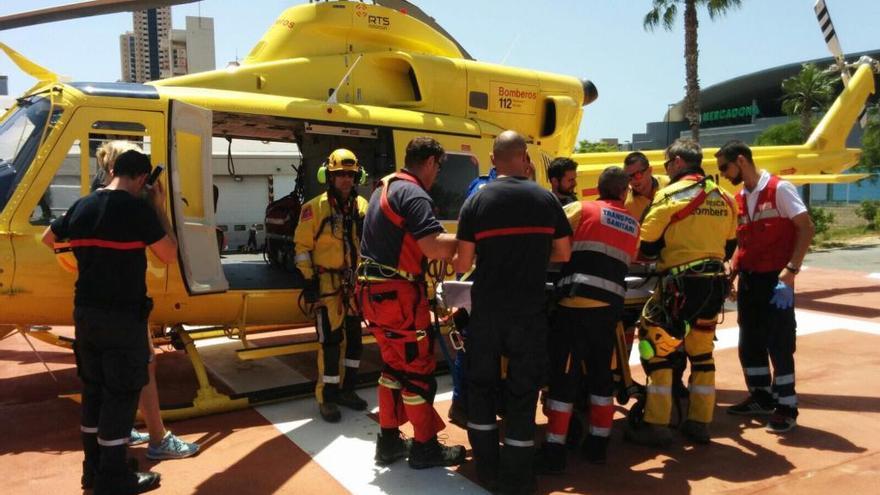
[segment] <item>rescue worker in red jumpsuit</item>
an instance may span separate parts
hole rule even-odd
[[[416,469],[460,464],[465,460],[464,446],[446,446],[439,443],[437,435],[446,425],[433,406],[436,390],[434,344],[424,275],[426,258],[452,260],[457,243],[454,236],[445,232],[435,215],[433,202],[427,192],[435,182],[446,153],[438,141],[427,137],[414,138],[407,146],[404,169],[385,178],[370,199],[364,224],[358,278],[357,294],[363,315],[369,329],[376,338],[384,365],[378,384],[379,420],[381,429],[378,439],[375,457],[377,464],[386,465],[408,455],[409,467]],[[414,438],[410,446],[401,436],[399,426],[408,421],[413,424]]]
[[[639,222],[625,210],[624,203],[628,190],[629,179],[621,167],[609,167],[602,172],[598,180],[599,199],[595,201],[581,201],[567,205],[564,209],[573,230],[571,260],[562,266],[561,277],[557,283],[558,309],[549,335],[550,367],[549,397],[544,409],[548,417],[545,442],[538,458],[537,469],[541,472],[562,473],[566,463],[566,439],[575,401],[581,389],[585,370],[589,396],[587,421],[590,427],[582,448],[586,458],[593,463],[604,463],[614,414],[612,396],[614,386],[611,368],[617,325],[623,313],[629,263],[636,257],[639,239]]]
[[[346,149],[337,149],[329,156],[326,164],[319,169],[318,182],[327,184],[327,191],[315,197],[303,206],[294,236],[297,268],[308,282],[301,296],[309,312],[314,311],[316,322],[315,326],[320,346],[318,350],[318,376],[315,392],[320,414],[325,421],[338,422],[341,418],[339,405],[358,411],[366,409],[368,403],[356,394],[355,389],[362,350],[361,323],[354,298],[354,270],[357,264],[360,239],[367,201],[357,194],[356,184],[365,182],[365,176],[354,153]]]
[[[781,434],[795,427],[798,414],[795,381],[794,355],[796,344],[796,323],[794,309],[794,282],[814,234],[814,227],[806,207],[792,184],[755,167],[750,148],[740,141],[730,141],[715,154],[720,173],[735,185],[742,183],[744,187],[736,197],[739,209],[739,220],[737,230],[738,244],[732,265],[733,276],[738,278],[737,302],[739,329],[739,356],[750,395],[746,400],[729,408],[728,413],[738,415],[771,415],[767,425],[768,431]],[[771,361],[773,366],[772,381],[770,371]]]

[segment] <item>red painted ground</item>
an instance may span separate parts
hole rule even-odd
[[[880,372],[880,336],[842,329],[798,338],[797,372],[801,411],[798,429],[783,437],[766,433],[759,423],[727,415],[720,409],[744,397],[744,387],[734,348],[717,352],[718,404],[712,445],[694,447],[679,439],[668,451],[658,452],[622,442],[621,417],[615,426],[608,465],[600,468],[580,462],[577,455],[571,455],[568,475],[540,478],[539,493],[832,493],[876,493],[880,474],[880,388],[874,379]],[[60,396],[78,391],[72,353],[35,341],[35,345],[60,382],[55,383],[21,336],[15,335],[0,342],[0,473],[5,493],[79,493],[80,462],[77,403]],[[203,453],[192,459],[152,463],[143,458],[145,447],[131,448],[142,464],[163,474],[162,488],[153,493],[186,494],[348,493],[341,485],[254,410],[247,410],[174,423],[169,426],[187,440],[203,442]],[[798,278],[799,307],[880,323],[880,281],[866,278],[866,273],[811,269]],[[186,357],[177,351],[159,353],[159,381],[164,403],[187,401],[194,384]],[[466,433],[451,425],[446,431],[450,442],[466,442]],[[291,366],[307,373],[307,359],[291,360]],[[460,472],[472,478],[474,466],[465,464]],[[444,416],[448,403],[437,404]],[[728,313],[728,324],[732,324],[736,314]],[[392,469],[409,469],[401,463]]]

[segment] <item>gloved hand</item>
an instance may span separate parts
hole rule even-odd
[[[306,285],[303,289],[302,294],[303,299],[306,304],[314,304],[318,302],[320,293],[319,282],[317,278],[313,278],[306,281]]]
[[[774,294],[770,301],[770,303],[774,305],[779,309],[787,309],[793,306],[794,293],[793,288],[783,282],[780,281],[774,289]]]

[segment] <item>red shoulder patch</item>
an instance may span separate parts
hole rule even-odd
[[[312,219],[314,215],[313,210],[311,205],[306,205],[301,212],[300,221],[307,221]]]

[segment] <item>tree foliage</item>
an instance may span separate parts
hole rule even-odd
[[[808,206],[808,212],[813,222],[816,236],[820,236],[828,232],[835,221],[835,217],[834,213],[824,208]]]
[[[796,75],[783,80],[782,84],[783,100],[782,109],[786,114],[800,119],[802,142],[808,138],[813,128],[813,119],[816,113],[826,110],[835,97],[835,77],[831,74],[820,69],[814,64],[804,64],[801,71]]]
[[[866,220],[867,222],[867,228],[870,230],[876,230],[878,227],[878,220],[880,220],[880,201],[876,200],[863,200],[855,211],[856,215]]]
[[[869,109],[869,117],[868,124],[863,133],[862,146],[862,155],[856,170],[863,172],[876,174],[880,173],[880,103]],[[878,176],[874,176],[871,180],[876,181]]]
[[[774,125],[769,127],[756,137],[754,144],[760,146],[787,145],[794,145],[803,143],[801,124],[798,120],[791,120],[785,123]]]
[[[578,142],[575,152],[578,153],[590,153],[611,152],[618,151],[616,146],[608,143],[600,142],[591,142],[585,139]]]
[[[699,141],[700,111],[699,97],[700,91],[698,71],[698,28],[697,5],[705,6],[712,21],[730,11],[741,6],[742,0],[652,0],[652,8],[645,16],[643,20],[644,29],[652,31],[661,24],[668,32],[673,29],[680,5],[684,5],[683,19],[685,31],[685,47],[684,54],[686,70],[686,94],[684,102],[684,110],[694,139]]]

